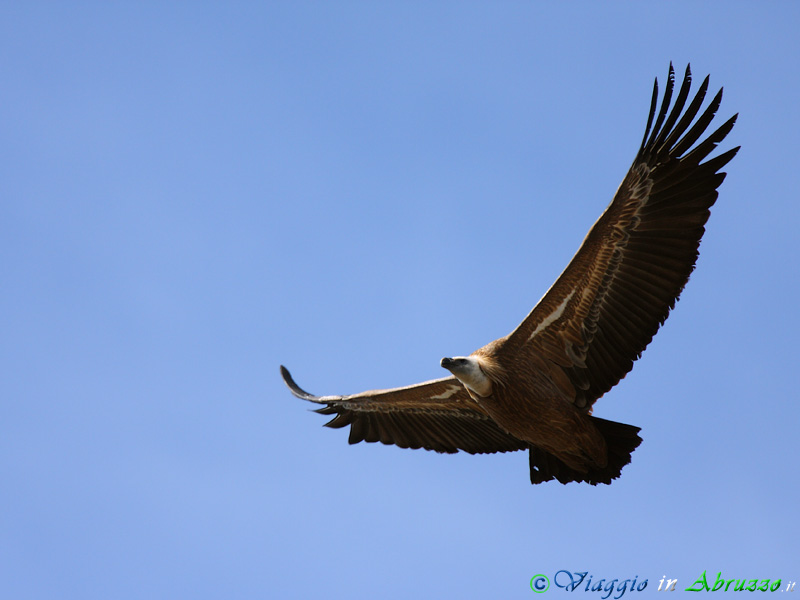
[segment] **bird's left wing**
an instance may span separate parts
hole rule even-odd
[[[707,76],[687,108],[691,77],[688,66],[675,103],[670,110],[674,81],[672,64],[660,109],[656,118],[657,83],[654,88],[649,118],[640,150],[610,205],[591,229],[571,263],[520,326],[512,334],[495,342],[505,361],[522,373],[533,369],[551,381],[552,388],[579,407],[586,409],[628,373],[670,312],[694,268],[704,227],[726,173],[720,172],[738,151],[738,147],[708,159],[709,155],[734,127],[735,115],[698,143],[713,119],[722,99],[721,89],[700,115],[709,80]]]
[[[527,443],[512,436],[501,429],[477,403],[473,401],[461,383],[453,377],[444,378],[401,388],[369,391],[347,396],[316,396],[302,390],[294,381],[287,369],[281,365],[281,374],[286,384],[295,396],[324,406],[315,412],[336,416],[326,425],[335,429],[351,425],[349,441],[352,445],[361,441],[398,445],[403,448],[421,448],[446,453],[453,453],[462,450],[471,454],[503,452],[528,449]]]

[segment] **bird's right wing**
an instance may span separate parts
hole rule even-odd
[[[471,454],[503,452],[527,449],[529,445],[502,430],[470,396],[462,384],[454,376],[401,388],[369,391],[347,396],[315,396],[304,391],[296,384],[287,369],[281,365],[281,374],[286,384],[295,396],[324,406],[314,412],[335,416],[326,426],[336,428],[351,425],[349,443],[354,444],[361,441],[393,444],[403,448],[421,448],[446,453],[453,453],[462,450]]]

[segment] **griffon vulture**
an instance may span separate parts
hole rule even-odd
[[[625,376],[669,315],[694,268],[704,227],[726,174],[719,171],[737,154],[737,147],[705,160],[733,128],[736,114],[699,143],[721,104],[721,89],[701,114],[700,109],[708,88],[708,76],[685,109],[692,81],[689,67],[670,111],[675,78],[671,64],[665,91],[657,112],[658,81],[654,86],[648,121],[640,149],[609,206],[589,231],[573,260],[515,331],[463,357],[443,358],[440,363],[452,376],[405,387],[340,396],[314,396],[301,389],[282,365],[282,378],[296,397],[323,405],[317,412],[335,416],[326,426],[339,428],[350,425],[349,443],[373,442],[452,453],[462,450],[471,454],[528,450],[532,484],[551,480],[609,484],[618,477],[641,441],[638,427],[591,416],[593,403]]]

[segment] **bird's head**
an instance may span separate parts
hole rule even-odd
[[[492,391],[492,383],[483,370],[480,365],[479,359],[474,357],[458,357],[448,358],[446,357],[441,359],[441,366],[447,369],[469,389],[478,396],[483,397],[487,397],[491,395]]]

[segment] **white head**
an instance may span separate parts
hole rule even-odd
[[[478,359],[474,357],[455,357],[453,358],[443,358],[440,363],[442,367],[446,368],[470,390],[480,397],[487,397],[491,395],[492,391],[492,382],[486,375],[481,367]]]

